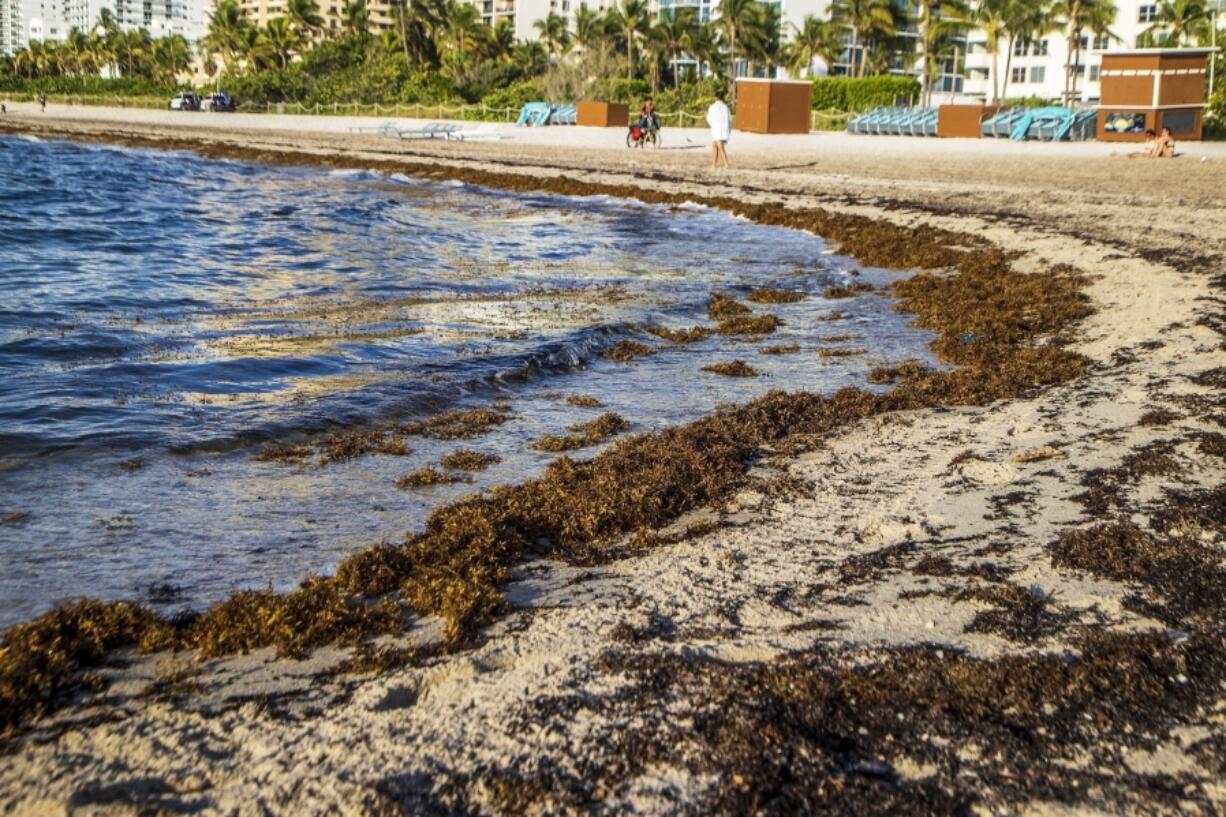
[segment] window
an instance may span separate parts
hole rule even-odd
[[[1190,134],[1194,133],[1196,124],[1196,112],[1189,110],[1183,111],[1167,111],[1162,114],[1162,126],[1170,128],[1173,134]]]
[[[1110,38],[1109,35],[1099,35],[1094,38],[1093,47],[1096,50],[1106,50],[1109,46],[1109,42]]]
[[[1088,77],[1088,81],[1093,82],[1099,82],[1101,66],[1099,65],[1093,65],[1089,67]]]
[[[1011,71],[1010,80],[1013,83],[1023,83],[1025,80],[1026,71],[1025,67],[1013,67]]]
[[[1153,22],[1157,16],[1157,5],[1140,5],[1138,13],[1138,22]]]
[[[1035,44],[1033,51],[1034,56],[1046,56],[1048,53],[1049,40],[1044,39]]]
[[[1025,55],[1028,43],[1026,39],[1019,39],[1014,42],[1013,49],[1013,55],[1020,57]]]
[[[1045,66],[1033,66],[1030,70],[1030,83],[1041,83],[1045,81]]]

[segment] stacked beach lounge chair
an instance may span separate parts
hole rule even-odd
[[[577,125],[577,105],[553,105],[543,102],[533,102],[524,104],[516,125],[531,127],[538,127],[548,125]]]
[[[1066,140],[1079,141],[1095,138],[1096,112],[1091,109],[1076,109],[1056,106],[1036,108],[1014,108],[1000,112],[984,122],[982,128],[983,137],[1008,138],[1015,140],[1061,141]]]
[[[873,135],[937,136],[937,125],[938,109],[934,107],[881,107],[849,119],[848,128],[849,133]]]

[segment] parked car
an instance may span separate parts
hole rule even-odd
[[[207,111],[220,112],[233,112],[237,109],[233,98],[223,92],[216,92],[205,97],[202,104],[202,109]]]
[[[170,100],[168,107],[171,110],[177,110],[192,111],[199,110],[200,106],[200,99],[192,92],[183,92],[178,94]]]

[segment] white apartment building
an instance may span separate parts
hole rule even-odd
[[[33,41],[64,40],[73,27],[87,33],[95,28],[103,9],[109,9],[122,30],[145,29],[154,38],[178,34],[193,42],[206,34],[212,0],[0,0],[0,55],[11,55]]]
[[[68,30],[63,22],[61,0],[0,0],[0,55],[10,56],[33,40],[62,39]]]

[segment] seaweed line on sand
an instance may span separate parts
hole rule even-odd
[[[795,434],[818,435],[878,413],[942,405],[979,405],[1080,376],[1087,361],[1062,347],[1077,321],[1091,312],[1078,276],[1066,267],[1026,274],[1013,270],[1007,254],[975,237],[931,227],[908,227],[853,214],[713,197],[697,203],[729,211],[758,223],[810,231],[831,240],[866,266],[927,269],[893,285],[897,308],[914,314],[916,325],[937,332],[932,350],[953,369],[927,372],[880,394],[849,387],[830,395],[772,392],[740,408],[730,408],[681,426],[625,438],[586,462],[560,456],[537,478],[465,498],[432,512],[423,529],[403,542],[362,549],[344,560],[331,578],[309,577],[290,592],[243,591],[195,616],[168,620],[133,602],[74,601],[5,631],[0,649],[0,729],[9,730],[62,703],[112,649],[132,644],[147,651],[177,647],[215,656],[272,645],[283,655],[300,655],[327,642],[358,643],[377,634],[402,630],[407,612],[442,617],[448,648],[461,649],[506,606],[499,589],[522,558],[543,551],[576,564],[594,564],[625,555],[611,543],[628,533],[660,528],[688,511],[718,502],[742,486],[761,446]],[[377,162],[329,156],[331,164],[451,179],[505,189],[577,195],[603,194],[677,205],[695,197],[624,185],[597,185],[556,176],[531,176],[395,161]],[[182,141],[177,144],[214,156],[301,163],[303,155]],[[449,439],[468,434],[466,425],[425,422],[396,430]],[[172,147],[174,141],[128,139],[157,147]]]

